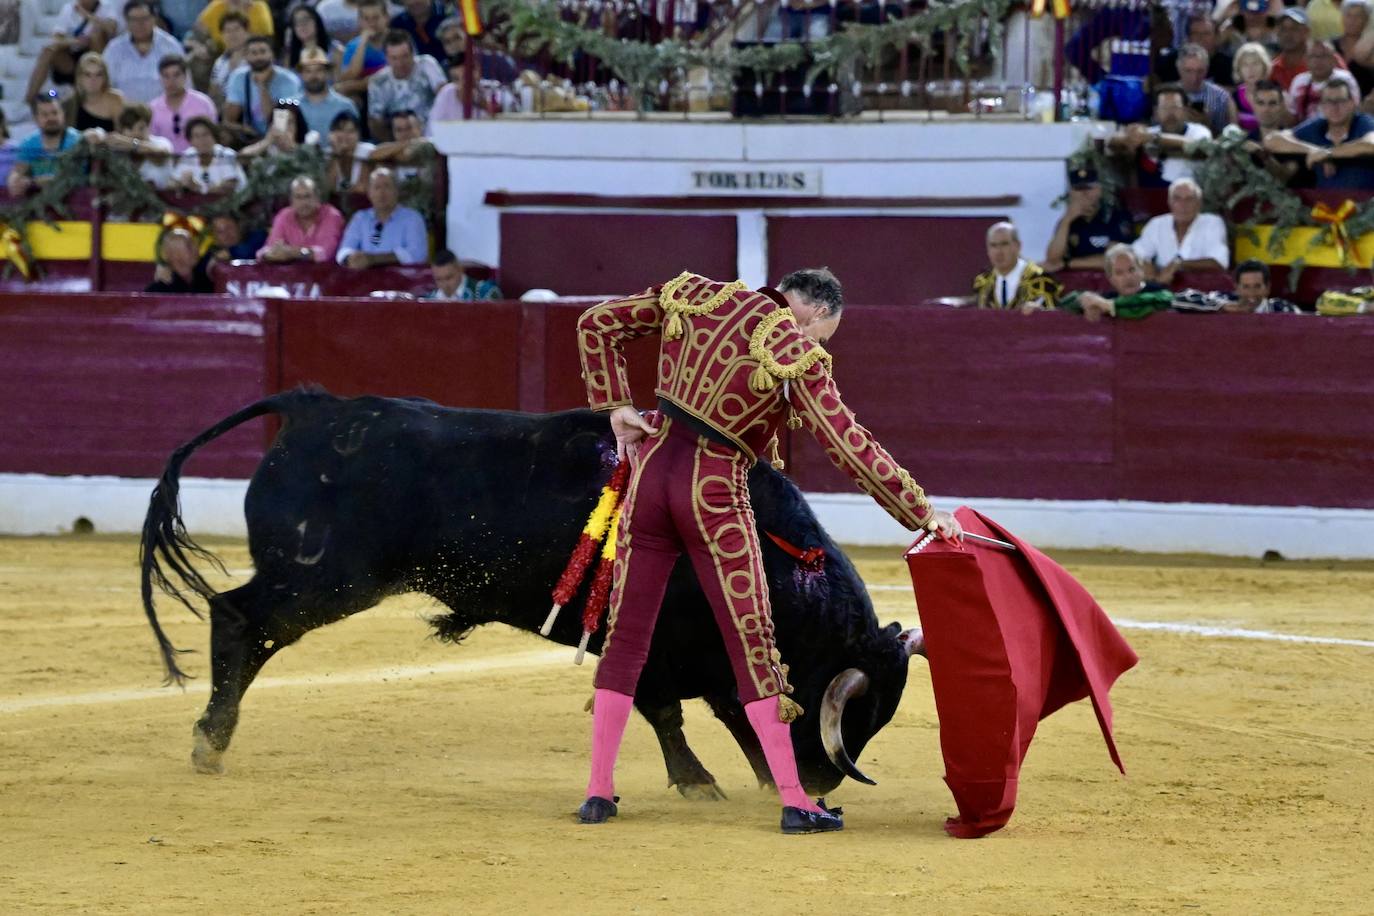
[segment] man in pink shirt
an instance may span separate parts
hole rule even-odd
[[[334,260],[343,231],[344,223],[341,213],[331,205],[322,203],[319,191],[314,180],[307,176],[298,176],[291,182],[291,203],[276,214],[266,244],[258,251],[257,260],[275,263],[289,263],[299,261],[330,262]]]
[[[159,60],[159,77],[164,93],[148,103],[152,116],[150,130],[153,135],[169,138],[177,155],[183,152],[191,146],[187,136],[187,126],[192,118],[203,117],[218,123],[218,112],[210,97],[187,86],[187,61],[181,54],[168,54]]]

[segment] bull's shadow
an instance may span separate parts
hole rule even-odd
[[[202,772],[221,773],[244,693],[270,657],[311,630],[371,607],[389,595],[421,591],[450,609],[431,622],[440,638],[457,643],[476,626],[496,622],[536,632],[549,608],[550,594],[615,459],[606,418],[584,411],[544,415],[445,408],[427,401],[370,397],[343,399],[318,391],[297,391],[265,398],[218,423],[175,451],[152,495],[141,544],[142,596],[172,681],[184,681],[174,650],[158,623],[152,597],[157,586],[198,613],[196,594],[209,601],[212,693],[194,732],[193,764]],[[761,535],[777,640],[804,713],[791,725],[800,776],[811,793],[828,793],[847,775],[864,779],[850,760],[894,714],[906,682],[908,654],[898,623],[879,627],[869,596],[851,563],[824,532],[794,484],[761,461],[750,474],[750,495]],[[683,733],[682,700],[701,696],[738,742],[761,784],[770,782],[767,764],[740,702],[722,640],[689,562],[677,563],[634,702],[662,745],[670,785],[688,797],[722,797],[714,779],[691,750]],[[178,496],[181,467],[193,451],[246,420],[268,414],[280,415],[283,427],[251,480],[246,499],[247,529],[255,573],[249,583],[221,594],[214,591],[192,565],[215,559],[197,546],[182,525]],[[562,611],[550,638],[571,647],[579,641],[583,593]],[[810,574],[761,532],[772,532],[796,547],[824,550],[823,571]],[[591,639],[590,651],[598,652],[604,628]]]

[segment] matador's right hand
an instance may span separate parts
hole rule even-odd
[[[609,416],[612,430],[617,442],[617,455],[620,460],[626,460],[632,448],[647,434],[653,435],[658,431],[644,419],[634,407],[626,405],[614,409]]]

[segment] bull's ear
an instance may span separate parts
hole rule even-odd
[[[883,635],[893,638],[896,638],[904,629],[900,622],[892,622],[885,626],[882,631]]]

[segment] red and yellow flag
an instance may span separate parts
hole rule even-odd
[[[1070,13],[1070,0],[1052,0],[1052,6],[1053,14],[1056,19],[1066,19]],[[1046,0],[1032,0],[1031,10],[1030,13],[1033,18],[1038,18],[1044,14],[1046,5]]]
[[[483,31],[483,26],[478,5],[478,0],[460,0],[460,9],[466,33],[474,37],[479,36]],[[1057,3],[1063,0],[1056,0]]]

